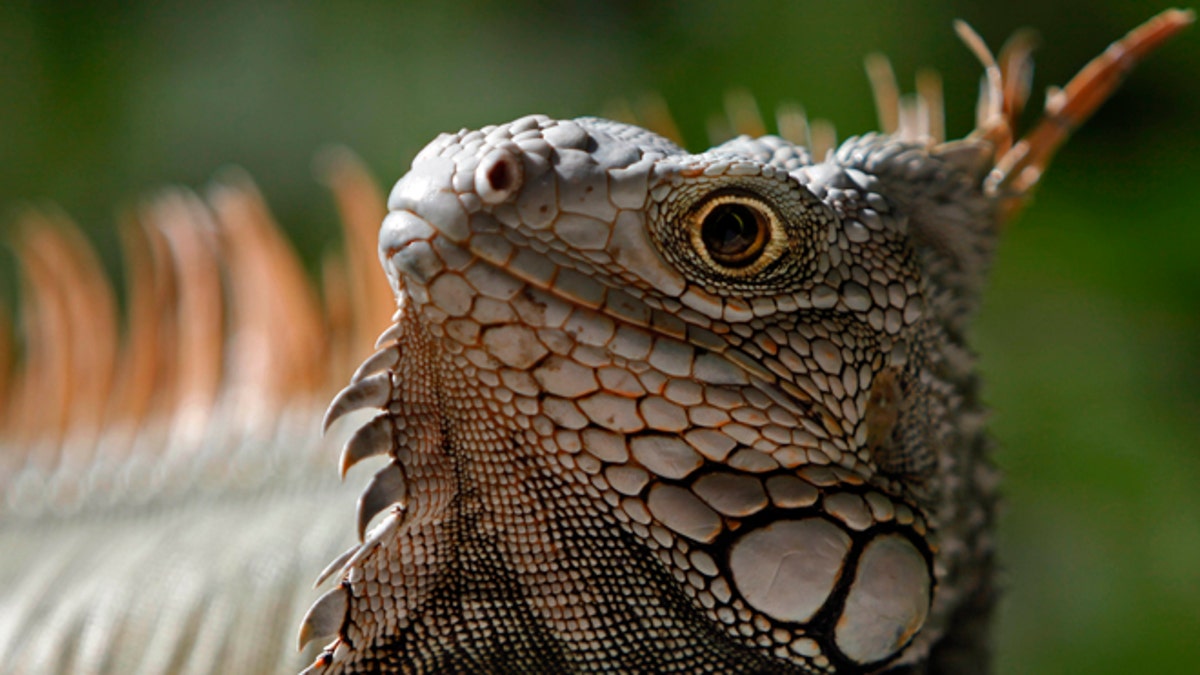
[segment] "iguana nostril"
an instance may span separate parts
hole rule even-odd
[[[488,172],[486,177],[490,184],[493,190],[500,191],[508,190],[512,180],[512,178],[509,172],[508,163],[504,162],[497,162]]]
[[[488,153],[479,163],[475,171],[475,191],[483,202],[490,204],[497,204],[502,202],[519,189],[523,178],[523,166],[521,160],[508,149],[498,148]]]

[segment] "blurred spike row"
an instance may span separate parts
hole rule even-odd
[[[137,431],[161,422],[176,436],[199,436],[218,405],[233,416],[222,419],[222,425],[248,426],[302,400],[310,400],[317,411],[371,348],[375,336],[387,326],[395,304],[376,257],[374,240],[385,209],[382,193],[359,160],[345,149],[334,149],[319,157],[320,170],[338,205],[345,239],[344,251],[324,259],[320,290],[314,287],[250,177],[236,172],[222,178],[204,199],[185,189],[169,189],[125,216],[120,231],[125,270],[127,310],[122,327],[116,295],[89,243],[65,213],[52,209],[28,210],[18,217],[13,245],[20,266],[20,315],[12,322],[0,311],[0,481],[29,468],[45,475],[65,464],[84,467],[102,447],[109,459],[120,460],[135,451]]]
[[[975,129],[964,139],[990,142],[992,170],[982,185],[988,193],[1004,197],[1007,220],[1018,211],[1063,142],[1116,90],[1125,75],[1141,60],[1195,21],[1194,10],[1166,9],[1132,30],[1090,61],[1064,87],[1050,87],[1046,93],[1044,109],[1038,122],[1025,136],[1018,136],[1019,123],[1033,89],[1033,52],[1038,42],[1034,32],[1022,29],[1009,38],[996,58],[983,40],[966,22],[954,23],[959,37],[984,68],[976,111]],[[942,80],[935,71],[921,70],[916,75],[916,93],[903,95],[889,61],[883,54],[868,55],[865,64],[877,111],[880,132],[929,148],[936,154],[954,154],[956,141],[946,142]],[[784,103],[776,109],[776,133],[787,141],[806,146],[818,161],[838,146],[833,124],[820,118],[809,121],[802,106]],[[746,91],[736,90],[726,95],[724,115],[714,116],[708,123],[710,141],[715,145],[737,135],[761,136],[769,131],[754,97]],[[678,143],[680,134],[660,97],[644,97],[633,106],[621,102],[611,107],[611,118],[640,123]]]

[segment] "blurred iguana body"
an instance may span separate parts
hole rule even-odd
[[[212,211],[184,197],[167,203],[146,246],[145,287],[175,290],[134,296],[127,365],[157,357],[111,397],[114,369],[99,368],[79,387],[72,367],[98,362],[87,346],[99,335],[101,357],[117,353],[103,293],[91,298],[73,339],[32,346],[8,406],[20,466],[6,471],[0,571],[0,663],[19,672],[253,672],[290,669],[294,621],[313,573],[348,545],[320,577],[335,580],[302,621],[301,641],[330,640],[305,658],[312,672],[717,672],[791,673],[985,670],[993,585],[995,470],[990,464],[967,334],[999,229],[1017,211],[1060,141],[1114,88],[1119,73],[1190,21],[1190,13],[1166,12],[1123,39],[1047,103],[1047,118],[1020,142],[1013,129],[1028,90],[1028,43],[1018,42],[996,64],[971,34],[963,32],[989,69],[976,130],[960,141],[942,140],[934,90],[902,104],[874,65],[883,133],[852,138],[822,158],[795,138],[742,136],[696,156],[640,127],[591,118],[563,122],[539,116],[440,137],[420,153],[389,199],[378,248],[399,308],[371,355],[331,406],[326,424],[358,408],[377,408],[342,449],[341,470],[377,455],[386,460],[359,499],[357,543],[341,507],[350,498],[326,467],[329,444],[319,441],[312,400],[387,310],[353,258],[349,280],[326,282],[331,311],[323,315],[268,229],[262,207],[244,187],[217,192]],[[28,235],[32,325],[51,338],[72,320],[72,289],[95,286],[94,266],[69,237]],[[363,180],[342,162],[338,190],[357,237],[379,217]],[[58,402],[59,415],[38,423],[24,403],[41,392]],[[105,403],[124,426],[72,417],[72,411]],[[216,241],[228,257],[225,295],[216,281]],[[36,447],[38,424],[65,431]],[[68,283],[53,280],[63,265],[78,271]],[[233,328],[220,329],[228,294]],[[285,280],[269,298],[262,287]]]

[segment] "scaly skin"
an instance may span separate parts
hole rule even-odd
[[[376,453],[390,458],[359,501],[360,533],[375,516],[383,517],[341,566],[340,582],[310,610],[301,638],[335,637],[309,672],[966,672],[987,670],[987,627],[993,602],[993,526],[997,476],[988,459],[972,353],[964,342],[1001,225],[1015,213],[1055,148],[1112,87],[1130,60],[1190,22],[1190,14],[1170,11],[1133,33],[1082,72],[1030,136],[1014,144],[1013,117],[1023,104],[1029,45],[1018,43],[998,67],[969,28],[959,29],[989,69],[978,129],[965,140],[942,144],[910,110],[893,134],[852,138],[819,163],[804,148],[777,137],[740,137],[696,156],[639,127],[595,118],[559,121],[540,116],[439,137],[423,150],[391,193],[379,253],[399,303],[395,326],[330,409],[326,423],[357,407],[383,409],[343,454],[343,468]]]
[[[301,643],[332,637],[309,672],[970,672],[987,670],[987,629],[993,600],[991,531],[995,486],[965,337],[999,228],[1019,208],[1059,143],[1113,88],[1120,73],[1192,19],[1186,12],[1166,12],[1110,49],[1048,103],[1047,120],[1014,143],[1012,116],[1022,102],[1029,45],[1020,43],[996,64],[968,32],[990,75],[977,129],[965,140],[943,144],[930,119],[881,95],[882,134],[851,139],[821,163],[791,141],[742,137],[696,156],[638,127],[595,119],[566,122],[537,117],[435,140],[396,188],[379,242],[400,308],[380,345],[333,404],[326,424],[356,407],[384,409],[353,436],[342,454],[341,471],[374,454],[387,460],[360,499],[357,543],[321,575],[338,579],[302,622]],[[293,672],[286,627],[307,596],[308,574],[353,535],[330,506],[348,497],[319,465],[312,402],[370,324],[371,287],[365,275],[327,281],[329,314],[322,314],[251,186],[217,189],[207,205],[179,193],[163,199],[131,274],[131,334],[118,356],[112,302],[97,266],[64,229],[32,227],[21,251],[33,299],[13,406],[6,411],[0,479],[0,662],[6,672]],[[339,190],[349,221],[377,223],[370,187],[351,179]]]
[[[420,670],[521,671],[823,672],[922,661],[963,602],[987,593],[994,483],[980,427],[963,421],[980,413],[960,331],[996,232],[995,206],[980,189],[982,174],[960,171],[923,147],[875,136],[849,141],[830,161],[814,165],[804,151],[776,138],[738,139],[696,157],[639,128],[592,118],[565,122],[534,116],[494,128],[443,136],[422,152],[392,193],[380,253],[402,303],[386,405],[393,424],[414,430],[388,448],[408,487],[380,529],[393,528],[339,587],[351,597],[343,641],[362,662],[347,673],[407,665]],[[736,227],[733,217],[758,218],[764,241],[752,262],[725,266],[713,259],[702,231],[713,197],[754,211],[708,216],[709,228]],[[937,238],[939,229],[954,229],[962,257],[915,243]],[[891,587],[864,578],[882,570],[898,579]],[[398,567],[392,561],[417,550],[426,557]],[[873,617],[872,604],[888,607],[889,619]]]
[[[419,430],[395,441],[393,470],[407,477],[407,497],[385,517],[395,530],[349,576],[350,609],[343,640],[362,661],[348,672],[402,664],[421,670],[515,670],[822,671],[921,661],[945,630],[952,610],[981,592],[989,575],[992,480],[979,427],[963,421],[980,413],[958,330],[966,286],[941,289],[930,283],[962,266],[982,274],[996,229],[995,207],[978,186],[983,175],[961,172],[924,148],[883,137],[856,138],[821,166],[780,138],[739,139],[695,157],[636,127],[593,119],[524,118],[508,125],[444,136],[424,150],[392,194],[379,249],[402,303],[387,405],[395,424]],[[720,265],[706,246],[703,214],[715,195],[755,212],[707,216],[711,227],[736,227],[732,217],[758,217],[765,242],[751,263]],[[916,244],[952,227],[971,261]],[[617,651],[592,649],[618,640],[640,622],[637,639]],[[392,568],[397,553],[426,550],[426,560]],[[861,577],[883,568],[900,580],[890,588]],[[869,604],[886,604],[895,619],[876,621]],[[385,620],[364,604],[382,596]]]

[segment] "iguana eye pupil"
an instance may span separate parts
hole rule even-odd
[[[715,205],[704,215],[701,225],[701,240],[710,257],[720,265],[739,268],[751,265],[760,257],[770,239],[769,217],[759,209],[743,203],[728,202]]]

